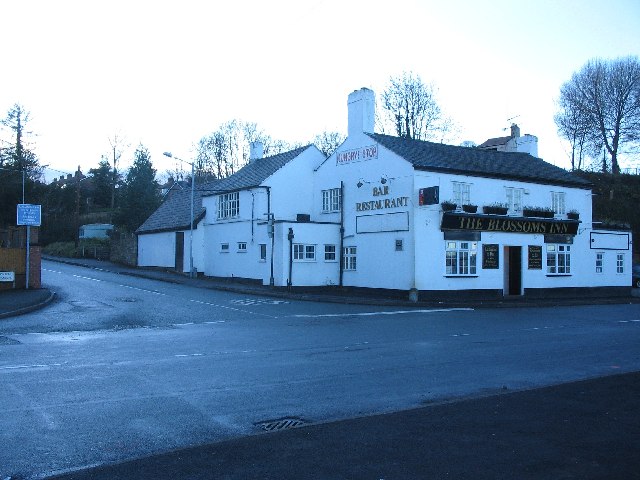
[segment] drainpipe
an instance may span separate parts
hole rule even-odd
[[[270,286],[274,286],[274,240],[275,236],[274,225],[274,219],[273,215],[271,211],[271,190],[270,186],[259,185],[257,188],[264,188],[267,193],[267,207],[268,229],[268,234],[271,239],[270,271],[270,278],[269,282]],[[253,224],[252,227],[253,230]]]
[[[267,211],[268,219],[268,228],[271,233],[271,244],[270,267],[270,286],[274,286],[274,271],[273,273],[274,265],[274,248],[275,228],[273,215],[271,212],[271,202],[270,187],[265,186],[267,193],[267,201],[268,213]]]
[[[289,277],[287,281],[287,286],[290,291],[292,284],[292,276],[293,254],[293,243],[294,235],[293,230],[294,229],[290,228],[289,229],[287,237],[289,241]]]
[[[344,270],[343,265],[344,231],[345,233],[344,224],[344,184],[342,180],[340,183],[341,198],[340,213],[340,239],[338,256],[339,262],[339,287],[343,287],[343,274]]]

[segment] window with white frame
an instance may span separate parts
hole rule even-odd
[[[339,212],[341,209],[341,188],[333,188],[335,189],[323,190],[322,193],[322,213]]]
[[[231,192],[233,193],[222,194],[218,196],[218,210],[217,219],[223,219],[234,218],[239,215],[239,192]]]
[[[453,200],[455,204],[459,206],[466,205],[470,204],[470,184],[468,183],[454,181],[452,182],[453,188]]]
[[[566,203],[565,198],[566,196],[564,192],[551,192],[552,196],[552,208],[555,214],[566,214]]]
[[[461,241],[446,241],[446,275],[475,275],[477,271],[477,242]]]
[[[247,243],[245,242],[238,242],[237,247],[238,252],[243,252],[243,253],[247,251]]]
[[[357,266],[357,247],[353,246],[343,247],[343,270],[348,271],[355,271]]]
[[[603,273],[604,263],[604,252],[596,252],[596,256],[595,269],[596,273]]]
[[[324,260],[328,262],[332,261],[336,261],[336,245],[325,244],[324,247]]]
[[[521,214],[523,209],[523,201],[524,189],[520,188],[507,187],[505,188],[506,196],[506,202],[510,213],[515,214]]]
[[[293,260],[301,262],[304,261],[315,261],[315,250],[316,246],[311,244],[293,244]]]
[[[260,244],[260,261],[266,261],[267,255],[267,245],[265,244]]]
[[[617,254],[616,265],[616,272],[619,274],[623,274],[625,269],[624,260],[625,255],[623,253],[619,253]]]
[[[571,246],[562,244],[547,244],[547,274],[556,275],[567,275],[571,274]]]

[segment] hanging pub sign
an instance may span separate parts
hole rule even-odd
[[[442,219],[441,230],[459,230],[488,231],[509,233],[532,234],[552,234],[573,235],[577,234],[579,222],[575,221],[544,219],[532,219],[524,217],[514,217],[496,218],[496,216],[482,215],[474,215],[459,213],[444,213]]]
[[[532,245],[528,245],[528,269],[533,270],[542,270],[542,246]]]
[[[499,244],[482,244],[482,269],[499,269]]]

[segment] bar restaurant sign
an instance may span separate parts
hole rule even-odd
[[[579,222],[575,221],[544,219],[535,219],[523,217],[512,217],[496,218],[495,216],[475,215],[451,213],[444,213],[441,225],[441,230],[485,231],[496,232],[528,234],[554,234],[577,235]]]

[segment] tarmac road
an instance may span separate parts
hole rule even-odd
[[[257,478],[379,479],[448,478],[640,478],[640,423],[638,411],[640,404],[640,373],[634,372],[539,389],[519,392],[505,391],[490,397],[463,400],[385,415],[371,416],[331,423],[314,424],[275,433],[256,435],[174,451],[114,465],[104,465],[76,472],[49,472],[55,478],[211,478],[234,479]],[[18,475],[7,477],[0,468],[0,480],[25,478]]]
[[[309,426],[179,450],[138,460],[54,476],[56,480],[172,479],[337,479],[399,480],[406,479],[617,479],[640,479],[640,373],[629,373],[533,390],[459,401],[390,414]]]

